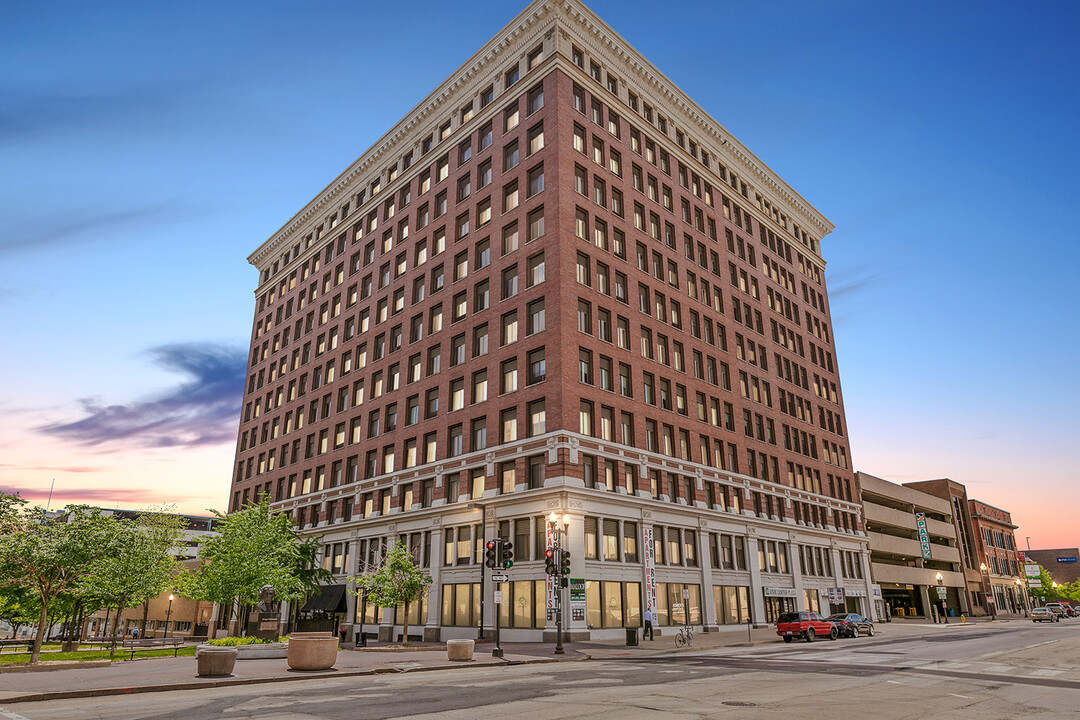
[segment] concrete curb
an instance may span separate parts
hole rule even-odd
[[[307,673],[296,675],[272,676],[252,678],[228,678],[156,685],[45,692],[0,698],[0,705],[68,699],[125,695],[183,690],[199,690],[235,686],[349,677],[358,677],[371,675],[422,672],[451,669],[466,669],[588,660],[587,655],[580,658],[533,658],[521,660],[489,659],[451,665],[429,665],[412,668],[383,667],[370,669]]]
[[[104,658],[104,660],[88,661],[63,661],[46,664],[39,664],[35,665],[23,664],[0,665],[0,674],[5,675],[15,673],[48,672],[55,671],[86,668],[103,667],[111,665],[113,661]]]

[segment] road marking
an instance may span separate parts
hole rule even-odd
[[[1002,654],[1019,652],[1058,642],[1061,638],[1048,641],[1046,641],[1016,648],[1010,648],[985,654],[984,655],[976,656],[976,659],[994,657]]]
[[[1,716],[10,720],[30,720],[27,718],[19,714],[9,711],[0,708],[0,716]]]
[[[901,685],[906,684],[901,682],[892,680],[888,680],[887,682],[893,684],[897,684]]]
[[[1061,674],[1063,671],[1059,670],[1042,669],[1038,670],[1033,670],[1028,674],[1032,676],[1047,677],[1053,677]]]
[[[971,699],[969,696],[959,695],[960,694],[948,693],[951,695],[955,697],[966,699]]]

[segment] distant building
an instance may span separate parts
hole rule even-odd
[[[185,636],[206,636],[213,614],[215,604],[182,597],[174,591],[167,590],[144,605],[123,609],[116,632],[130,636],[133,630],[138,628],[142,637]],[[174,549],[174,556],[190,568],[195,568],[202,543],[208,538],[216,535],[215,527],[219,520],[216,516],[203,516],[180,514],[186,524],[181,544]],[[102,610],[84,619],[83,636],[97,636],[106,634],[114,628],[115,611]],[[138,517],[140,511],[109,509],[102,508],[102,513],[132,520]]]
[[[987,602],[995,606],[986,608],[992,614],[1015,614],[1026,613],[1028,603],[1023,570],[1014,534],[1016,527],[1012,522],[1010,513],[978,500],[971,499],[968,503],[974,534],[978,541],[979,569],[987,582],[983,591]]]
[[[856,476],[864,509],[873,579],[880,587],[881,596],[894,616],[932,616],[935,605],[938,614],[970,612],[965,580],[953,517],[953,507],[949,501],[903,485],[896,484],[859,471]],[[945,597],[941,598],[938,587],[945,588]]]
[[[962,560],[967,599],[964,606],[970,612],[978,614],[987,614],[985,595],[985,578],[980,569],[979,541],[973,529],[966,487],[962,484],[946,478],[904,483],[905,486],[947,500],[952,507],[952,516]]]
[[[1071,583],[1080,580],[1080,548],[1058,548],[1060,549],[1028,550],[1022,553],[1046,570],[1053,581],[1059,584]]]

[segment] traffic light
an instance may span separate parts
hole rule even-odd
[[[513,552],[513,543],[505,539],[502,543],[502,561],[501,566],[505,568],[509,568],[513,566],[514,555]]]
[[[485,565],[489,568],[494,570],[497,566],[497,542],[493,540],[486,542],[486,558]]]
[[[565,550],[560,550],[560,564],[562,575],[568,575],[571,571],[570,559],[571,555],[569,551]]]
[[[555,550],[551,549],[545,550],[546,574],[553,576],[558,575],[558,570],[556,566]]]

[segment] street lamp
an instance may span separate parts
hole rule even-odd
[[[166,625],[165,626],[164,637],[168,636],[169,621],[171,616],[171,606],[174,599],[174,596],[171,592],[168,598],[169,602],[167,613]]]
[[[1017,587],[1017,598],[1023,609],[1025,618],[1028,617],[1027,603],[1024,598],[1024,594],[1022,589],[1023,585],[1020,578],[1016,578],[1014,581]]]
[[[562,642],[563,601],[562,586],[562,577],[563,555],[561,551],[561,535],[566,532],[569,524],[569,515],[564,514],[560,520],[554,510],[548,518],[548,522],[552,525],[554,537],[553,549],[558,560],[557,566],[561,572],[552,580],[555,584],[556,602],[556,646],[553,654],[565,654]]]
[[[482,564],[480,568],[481,573],[480,584],[480,598],[478,640],[484,640],[484,608],[485,586],[485,579],[486,573]],[[481,503],[469,503],[466,509],[480,509],[482,521],[481,524],[481,547],[486,546],[486,505]]]
[[[990,611],[992,620],[996,620],[996,604],[992,599],[992,585],[989,576],[988,567],[985,562],[980,563],[980,569],[986,577],[986,581],[988,592],[984,591],[984,596],[986,600],[987,609]]]
[[[942,610],[941,617],[944,624],[948,624],[947,615],[947,607],[946,594],[939,590],[938,594],[939,598],[942,602]],[[943,588],[943,576],[940,571],[936,573],[936,580],[939,588]]]

